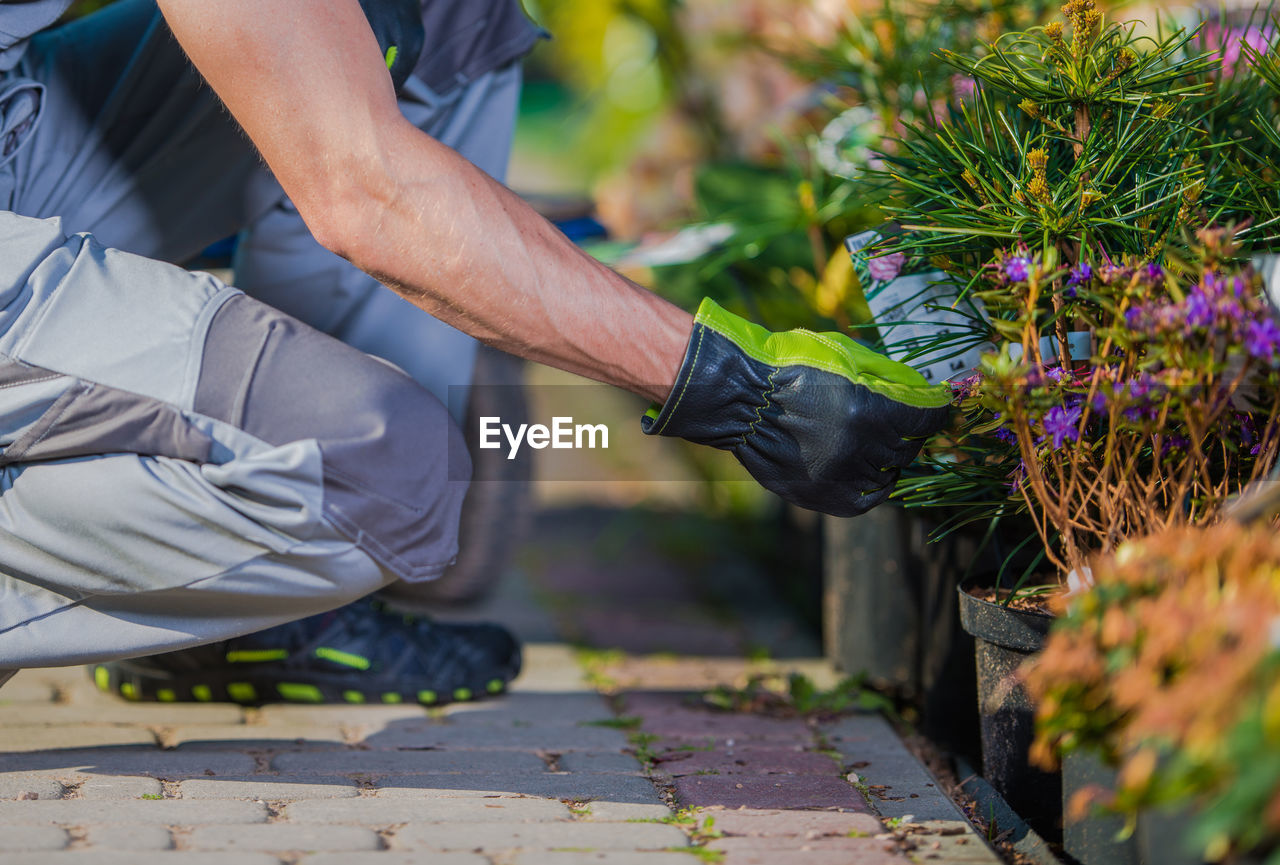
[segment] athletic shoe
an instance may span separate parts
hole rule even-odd
[[[388,611],[380,602],[366,599],[330,612],[230,640],[168,653],[93,665],[92,675],[100,690],[116,692],[130,700],[260,703],[281,702],[326,703],[390,703],[415,702],[430,705],[469,700],[502,693],[521,668],[521,651],[518,642],[506,629],[494,624],[453,624]]]

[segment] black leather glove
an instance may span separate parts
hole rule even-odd
[[[852,516],[868,510],[889,496],[902,468],[914,460],[925,438],[943,427],[949,415],[950,391],[945,385],[931,385],[916,371],[862,346],[842,334],[795,330],[776,334],[731,314],[707,298],[701,305],[681,369],[665,405],[651,409],[642,420],[644,433],[676,436],[732,452],[761,485],[800,506],[838,516]]]

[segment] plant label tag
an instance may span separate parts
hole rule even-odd
[[[977,299],[961,300],[954,284],[944,272],[937,271],[902,274],[903,254],[871,257],[866,252],[880,236],[878,232],[870,230],[845,238],[845,245],[853,260],[855,270],[887,353],[892,359],[910,364],[930,382],[960,381],[977,373],[983,353],[994,351],[994,346],[980,337],[986,317],[985,310]]]
[[[1252,262],[1254,268],[1263,279],[1265,294],[1273,309],[1280,311],[1280,255],[1269,253],[1254,256]]]
[[[1071,354],[1073,364],[1082,360],[1087,360],[1091,357],[1092,347],[1092,333],[1084,331],[1074,331],[1068,333],[1067,345]],[[1039,342],[1039,350],[1042,363],[1050,364],[1058,360],[1059,354],[1059,340],[1053,336],[1043,336]],[[1009,348],[1010,357],[1016,362],[1021,360],[1023,356],[1023,348],[1021,344],[1015,343],[1010,343]]]

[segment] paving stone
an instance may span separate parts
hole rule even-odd
[[[1001,865],[1002,860],[966,820],[954,821],[925,821],[914,826],[921,832],[913,832],[912,838],[918,845],[917,858],[924,863],[936,862],[941,865]]]
[[[839,778],[818,776],[688,776],[675,779],[676,796],[682,804],[688,807],[706,807],[720,805],[726,808],[791,809],[839,808],[851,811],[870,812],[867,804],[851,785]]]
[[[60,824],[73,825],[121,822],[184,825],[264,822],[267,816],[266,806],[257,803],[236,801],[210,802],[191,802],[179,800],[96,801],[88,800],[36,801],[0,802],[0,824]]]
[[[364,738],[361,743],[370,748],[429,748],[500,750],[544,750],[561,752],[575,750],[620,750],[627,746],[627,737],[621,730],[566,724],[539,724],[510,722],[506,724],[483,723],[469,724],[465,722],[443,724],[438,722],[405,722],[387,727]]]
[[[64,829],[52,826],[25,826],[21,827],[3,826],[0,830],[0,852],[45,851],[62,850],[69,842],[68,834]]]
[[[162,794],[162,787],[158,779],[147,777],[115,776],[94,776],[86,779],[77,789],[77,797],[84,800],[103,800],[140,799],[144,796],[154,796]]]
[[[386,777],[378,781],[376,798],[450,798],[492,795],[505,796],[519,795],[583,801],[588,800],[603,800],[622,803],[661,804],[662,800],[652,782],[645,777],[594,773],[544,773],[530,773],[445,775],[441,774]]]
[[[517,848],[538,849],[655,850],[686,846],[689,840],[680,829],[672,825],[638,823],[630,824],[577,822],[571,823],[535,823],[513,824],[495,822],[452,825],[416,823],[405,827],[395,834],[391,844],[395,849],[494,850]]]
[[[87,826],[85,839],[92,850],[126,850],[135,851],[172,849],[173,841],[169,830],[164,826],[141,824],[100,824]]]
[[[0,687],[0,707],[17,703],[47,703],[54,699],[56,690],[53,684],[24,676],[31,671],[20,671],[14,678]]]
[[[940,791],[918,794],[914,797],[898,798],[893,794],[920,788],[905,787],[900,784],[896,787],[890,787],[883,791],[873,790],[872,798],[875,809],[882,817],[903,819],[913,823],[928,820],[950,820],[963,819],[962,813],[950,798]]]
[[[848,836],[852,833],[873,836],[886,831],[878,819],[868,813],[812,811],[736,809],[732,810],[709,810],[701,812],[700,816],[714,818],[713,828],[729,836],[783,836],[809,838],[831,835]]]
[[[562,771],[579,772],[600,772],[625,774],[643,772],[643,767],[632,754],[603,752],[562,752],[556,761]]]
[[[646,689],[642,690],[627,690],[619,695],[618,701],[621,706],[621,715],[632,716],[651,717],[668,714],[682,714],[692,711],[702,712],[704,706],[701,693],[695,690],[667,690]],[[744,662],[734,659],[731,663],[731,670],[735,676],[745,670]],[[681,669],[686,664],[680,663],[667,664],[674,669]],[[716,666],[717,671],[724,671],[723,666]]]
[[[490,865],[491,861],[488,857],[471,852],[430,853],[399,851],[384,851],[373,853],[321,853],[304,856],[299,861],[299,865]],[[678,865],[692,865],[685,862]]]
[[[646,804],[618,802],[603,800],[593,800],[586,803],[590,812],[586,819],[599,822],[615,822],[661,820],[672,815],[671,809],[664,804]]]
[[[179,747],[185,750],[203,749],[228,750],[243,747],[287,749],[308,748],[334,749],[347,747],[342,730],[338,725],[297,724],[293,725],[276,724],[226,725],[201,724],[175,727],[166,732],[165,743],[167,747]]]
[[[357,796],[358,792],[355,782],[348,778],[340,777],[309,776],[305,778],[287,779],[276,776],[264,775],[237,778],[193,779],[181,781],[178,786],[183,799],[241,799],[264,800],[327,799],[345,799]]]
[[[697,861],[687,853],[663,851],[526,851],[517,854],[513,861],[514,865],[694,865]]]
[[[708,849],[723,852],[725,865],[776,865],[781,861],[804,865],[910,865],[912,860],[894,848],[891,842],[867,838],[822,838],[813,840],[779,837],[737,837],[713,840],[706,845]]]
[[[572,649],[563,643],[531,643],[524,644],[522,672],[517,682],[518,691],[522,693],[537,693],[558,695],[583,692],[592,693],[590,688],[586,687],[582,670]]]
[[[109,746],[156,746],[155,736],[150,730],[141,727],[97,725],[20,726],[10,727],[0,722],[5,733],[0,753],[14,753],[69,748],[93,748]]]
[[[886,852],[872,852],[860,853],[856,860],[850,858],[850,852],[837,850],[737,850],[728,853],[723,859],[719,860],[719,865],[779,865],[784,862],[788,865],[912,865],[912,860],[902,855]]]
[[[771,836],[743,837],[739,836],[714,839],[705,844],[707,848],[728,853],[741,850],[751,850],[844,851],[849,860],[863,861],[862,857],[882,853],[899,854],[894,841],[869,837],[830,837],[808,838],[792,836]]]
[[[605,671],[628,695],[637,691],[676,693],[693,698],[694,702],[701,703],[701,692],[729,683],[742,683],[752,673],[775,672],[775,663],[763,664],[743,659],[740,652],[736,657],[700,657],[696,658],[667,656],[627,657],[615,664],[609,664]],[[624,714],[631,713],[623,701]]]
[[[264,725],[302,725],[377,726],[407,720],[420,720],[426,717],[426,709],[419,704],[403,703],[399,704],[334,705],[272,704],[264,706],[258,710],[258,718]]]
[[[749,741],[777,741],[789,743],[808,743],[812,741],[812,733],[803,721],[796,719],[780,719],[748,714],[715,711],[690,704],[690,695],[677,692],[640,692],[628,691],[623,696],[624,714],[642,717],[642,730],[664,738],[710,740],[722,742],[733,740],[735,744],[744,744]]]
[[[252,756],[237,752],[167,751],[129,748],[116,749],[45,751],[0,756],[0,767],[8,771],[34,771],[55,772],[70,777],[78,775],[127,775],[161,777],[244,775],[254,772],[255,761]]]
[[[377,833],[368,828],[349,826],[292,825],[285,823],[250,825],[198,826],[189,833],[185,843],[193,850],[247,851],[374,851],[381,849],[382,843]]]
[[[41,683],[53,688],[64,689],[69,687],[85,685],[90,681],[83,666],[66,666],[62,667],[28,668],[19,670],[9,684],[28,683]]]
[[[520,722],[535,726],[552,723],[561,723],[577,726],[594,721],[614,719],[614,714],[603,697],[593,692],[557,694],[532,693],[513,691],[500,699],[448,704],[442,711],[448,723],[487,723],[498,724]]]
[[[281,772],[336,774],[368,773],[373,774],[403,774],[457,772],[480,773],[531,772],[546,768],[545,762],[535,754],[516,751],[374,750],[336,752],[300,752],[280,754],[272,760],[272,769]]]
[[[645,716],[641,727],[645,732],[655,734],[664,740],[722,743],[726,745],[741,745],[751,742],[811,743],[812,734],[802,721],[733,714],[718,715],[708,712],[690,711],[686,713],[652,717]]]
[[[831,746],[840,752],[843,760],[871,789],[877,811],[886,818],[913,816],[915,821],[936,820],[963,820],[963,815],[925,767],[906,747],[885,720],[877,715],[852,716],[822,727],[822,733]]]
[[[89,706],[63,705],[0,705],[0,727],[7,729],[28,726],[58,725],[133,725],[138,727],[155,726],[174,726],[186,724],[238,724],[243,721],[244,711],[238,706],[227,704],[148,703],[129,703],[122,700],[114,699],[104,704]]]
[[[226,854],[221,852],[167,851],[119,851],[86,850],[82,851],[63,851],[42,853],[36,861],[28,854],[0,854],[0,865],[230,865]],[[235,856],[234,865],[282,865],[278,857],[263,853],[245,853]]]
[[[430,799],[417,801],[402,799],[361,798],[353,801],[330,801],[320,800],[296,802],[286,806],[283,813],[287,820],[297,823],[386,825],[415,822],[468,823],[548,821],[567,820],[572,816],[568,808],[563,802],[545,799],[523,798]]]
[[[36,798],[44,800],[61,799],[66,789],[56,778],[47,773],[4,771],[0,773],[0,800],[22,798],[30,798],[30,794],[35,794]],[[4,768],[9,761],[0,757],[0,768]]]
[[[721,746],[710,750],[685,750],[667,751],[657,758],[660,771],[673,776],[704,774],[730,775],[735,774],[806,774],[834,776],[840,774],[840,766],[827,756],[795,746],[789,748],[744,746],[726,747]]]

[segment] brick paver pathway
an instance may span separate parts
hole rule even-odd
[[[877,716],[856,716],[826,724],[713,712],[689,701],[689,692],[738,676],[747,666],[739,657],[622,656],[612,671],[621,692],[608,700],[585,684],[580,658],[556,637],[557,627],[541,608],[558,606],[543,581],[536,602],[529,581],[514,581],[484,615],[511,622],[528,641],[524,674],[505,698],[429,710],[416,706],[268,706],[253,710],[225,704],[132,704],[97,691],[82,668],[24,671],[0,691],[0,865],[295,865],[692,865],[701,859],[735,865],[905,865],[909,862],[994,865],[996,860],[885,722]],[[727,632],[699,644],[742,642]],[[687,609],[688,621],[710,621],[697,609]],[[823,664],[812,660],[801,665],[817,676]],[[561,577],[576,590],[586,577]]]

